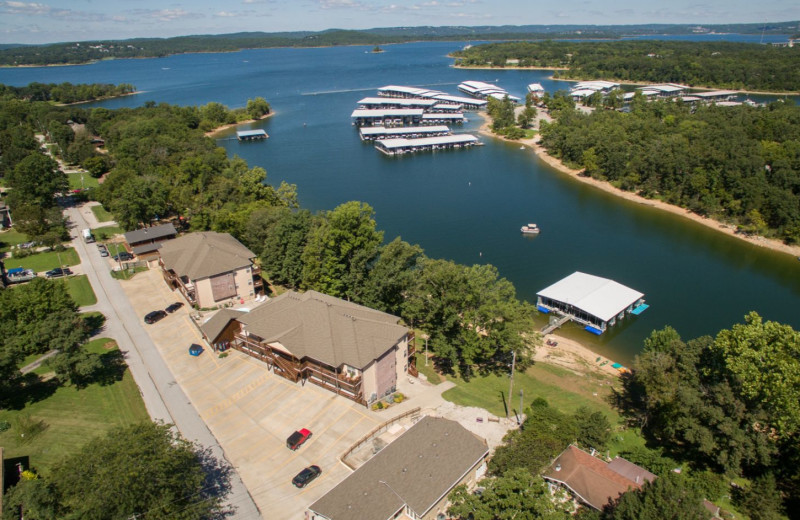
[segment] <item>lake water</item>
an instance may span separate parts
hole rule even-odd
[[[464,264],[491,263],[516,286],[519,296],[535,303],[536,292],[577,270],[610,278],[645,293],[650,310],[600,338],[569,325],[562,332],[625,364],[631,360],[650,331],[672,324],[686,339],[716,332],[740,321],[749,310],[800,329],[800,263],[796,258],[763,250],[675,216],[620,199],[577,182],[545,165],[530,151],[484,136],[485,147],[389,159],[361,141],[349,117],[359,98],[376,95],[376,88],[390,84],[429,86],[458,95],[456,84],[467,79],[497,81],[513,95],[524,96],[526,84],[540,82],[551,92],[569,84],[550,80],[546,71],[486,71],[453,69],[446,55],[464,44],[456,42],[430,42],[385,46],[385,53],[373,54],[365,47],[305,49],[263,49],[221,54],[194,54],[155,59],[109,61],[83,66],[0,70],[0,83],[23,85],[30,82],[131,83],[144,93],[101,103],[107,107],[137,106],[148,100],[185,105],[201,105],[215,100],[234,108],[259,95],[269,100],[276,114],[258,125],[271,135],[266,142],[241,143],[228,137],[218,141],[226,150],[268,170],[268,181],[297,183],[301,205],[314,210],[326,210],[348,200],[363,200],[375,208],[378,225],[390,240],[396,236],[421,245],[429,256],[451,259]],[[538,223],[543,233],[533,238],[522,237],[518,228],[529,221]],[[476,130],[481,118],[469,112],[470,122],[458,131]]]

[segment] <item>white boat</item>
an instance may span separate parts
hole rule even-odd
[[[530,223],[521,227],[521,232],[524,234],[537,234],[540,232],[540,228],[534,223]]]

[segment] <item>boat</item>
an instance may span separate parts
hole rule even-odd
[[[530,223],[521,227],[521,232],[524,234],[537,234],[540,232],[540,228],[534,223]]]

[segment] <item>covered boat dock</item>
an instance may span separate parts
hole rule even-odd
[[[537,309],[545,314],[553,313],[559,316],[550,321],[556,326],[547,326],[548,332],[567,321],[574,321],[583,325],[587,331],[600,335],[619,321],[630,315],[638,315],[649,307],[643,300],[644,294],[612,280],[580,272],[576,272],[537,293]]]
[[[479,144],[477,137],[469,134],[462,134],[458,135],[451,135],[413,139],[399,138],[384,139],[375,141],[375,148],[387,155],[401,155],[407,153],[413,153],[421,151],[431,151],[458,148],[464,148]]]
[[[463,114],[464,113],[425,113],[422,117],[420,121],[422,125],[461,124],[467,121]]]
[[[358,101],[359,107],[367,109],[382,109],[405,108],[420,108],[428,110],[433,108],[437,104],[437,100],[431,99],[401,98],[373,97],[367,97]]]
[[[442,125],[437,125],[433,126],[395,127],[396,128],[379,126],[367,127],[362,127],[359,132],[362,141],[367,141],[391,138],[408,138],[435,137],[447,135],[451,133],[449,127]]]
[[[236,131],[238,141],[245,141],[256,140],[267,139],[268,137],[267,133],[262,129],[252,130]]]
[[[434,99],[444,104],[457,105],[462,105],[464,109],[471,110],[478,110],[487,107],[487,100],[469,98],[460,96],[453,96],[440,91],[406,86],[388,85],[378,89],[378,95],[382,97],[401,98]]]
[[[352,112],[351,117],[355,126],[374,126],[378,125],[387,126],[414,125],[421,124],[424,112],[424,109],[418,109],[389,109],[377,110],[357,109]]]

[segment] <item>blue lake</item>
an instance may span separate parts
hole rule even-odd
[[[271,183],[296,182],[302,206],[324,211],[348,200],[362,200],[375,207],[377,223],[389,241],[396,236],[421,245],[428,255],[467,264],[490,263],[514,283],[520,296],[533,302],[537,291],[577,270],[613,279],[645,293],[651,309],[599,339],[571,325],[562,332],[580,339],[599,352],[625,363],[630,361],[651,331],[671,324],[687,339],[729,328],[751,310],[800,329],[800,263],[796,258],[758,248],[676,216],[623,200],[580,183],[548,167],[528,150],[484,136],[485,147],[389,159],[360,141],[349,117],[359,98],[375,95],[378,87],[390,84],[428,86],[457,95],[456,84],[467,79],[496,81],[513,95],[524,96],[526,84],[540,81],[549,92],[568,87],[568,83],[550,80],[548,71],[455,70],[446,54],[465,45],[462,41],[385,45],[385,53],[373,54],[364,46],[311,49],[262,49],[220,54],[193,54],[154,59],[108,61],[86,66],[13,69],[0,69],[0,83],[23,85],[30,82],[131,83],[144,93],[101,103],[108,108],[137,106],[149,100],[185,105],[201,105],[215,100],[234,108],[259,95],[269,100],[276,115],[257,125],[271,136],[266,142],[240,143],[226,135],[217,142],[229,152],[266,169]],[[520,236],[519,226],[534,221],[544,230],[535,239]],[[456,131],[475,131],[481,119],[470,112],[471,122]]]

